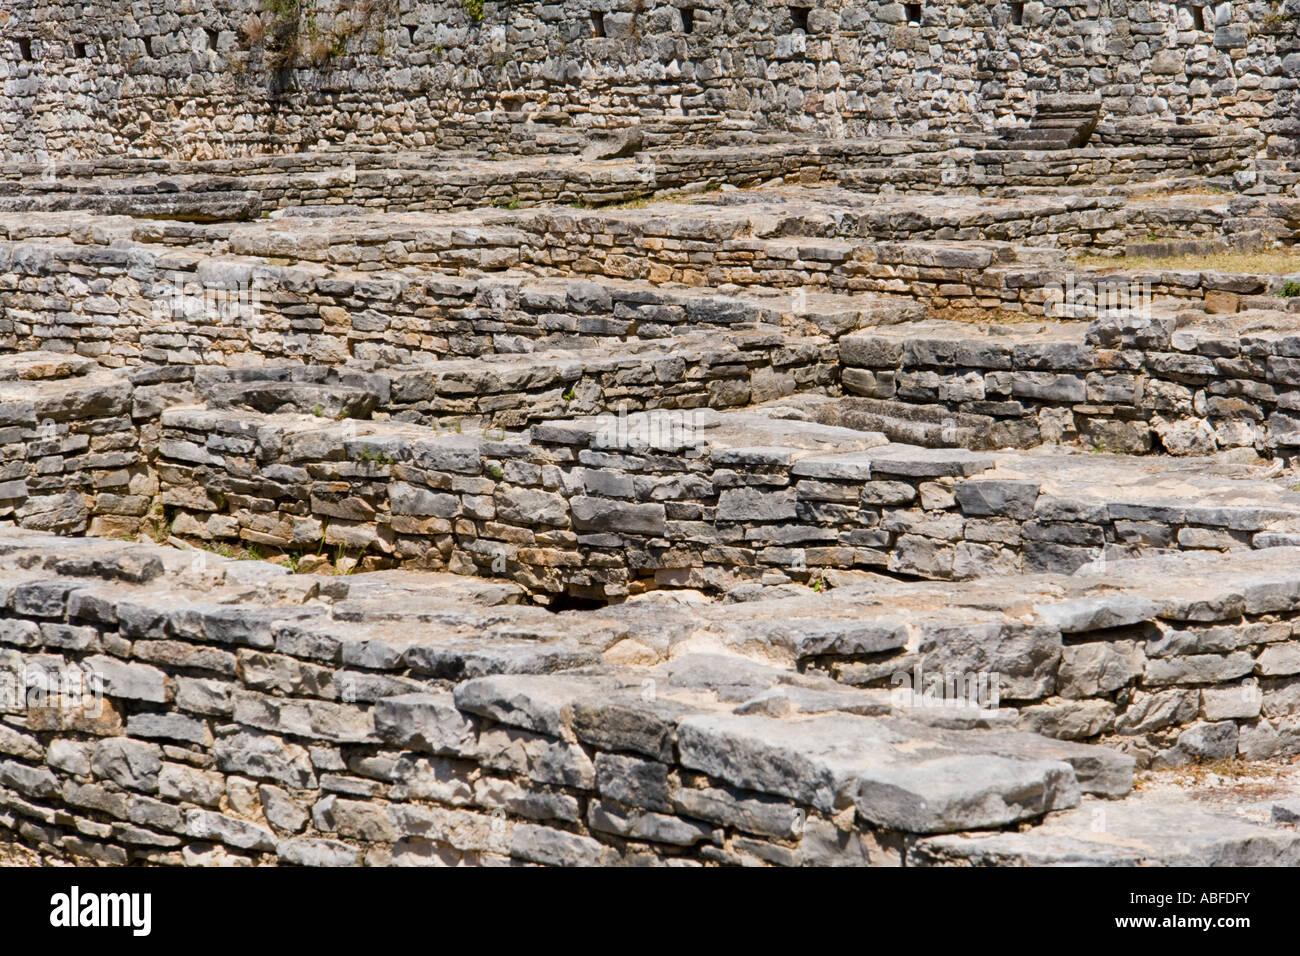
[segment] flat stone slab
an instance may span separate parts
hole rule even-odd
[[[100,369],[94,360],[80,356],[48,351],[31,351],[0,355],[0,382],[57,379],[66,379],[89,374]]]
[[[861,833],[895,832],[920,836],[907,853],[914,865],[1291,865],[1300,861],[1300,838],[1290,828],[1294,791],[1268,790],[1246,802],[1229,794],[1192,800],[1165,785],[1132,791],[1135,757],[1110,749],[1024,732],[1015,708],[930,711],[897,701],[890,687],[857,688],[799,664],[809,659],[896,656],[895,670],[917,655],[977,668],[1024,657],[1023,628],[1061,653],[1061,628],[1112,630],[1160,615],[1195,613],[1218,602],[1264,614],[1300,610],[1300,561],[1292,550],[1153,557],[1071,575],[1038,575],[963,584],[906,584],[876,576],[829,591],[727,604],[656,595],[593,611],[553,613],[521,602],[521,589],[490,580],[412,571],[337,576],[295,575],[281,567],[158,546],[0,529],[0,593],[19,627],[0,630],[0,653],[79,636],[31,622],[110,620],[143,658],[118,658],[101,649],[90,655],[113,697],[167,708],[174,681],[164,670],[191,640],[209,667],[239,658],[246,683],[230,699],[234,720],[261,733],[387,745],[500,767],[522,768],[543,782],[601,790],[592,825],[687,846],[712,835],[691,813],[751,814],[778,805],[838,819],[847,810]],[[143,720],[133,713],[129,732],[199,733],[194,721]],[[708,787],[668,799],[668,767],[709,779]],[[0,770],[30,789],[44,784],[18,764]],[[36,753],[22,734],[11,731],[1,742],[18,755]],[[305,780],[303,765],[273,765],[289,781]],[[236,847],[251,831],[236,826],[224,839]],[[252,745],[256,737],[221,744],[222,753]],[[274,839],[257,831],[257,846],[275,847]],[[292,692],[267,696],[268,680]],[[1234,798],[1250,815],[1232,814]]]
[[[980,476],[984,479],[1035,482],[1041,488],[1034,514],[1050,520],[1053,514],[1084,514],[1090,507],[1104,508],[1111,519],[1170,521],[1253,532],[1271,526],[1300,528],[1300,493],[1291,490],[1294,479],[1267,479],[1260,477],[1263,468],[1204,458],[1177,458],[1113,455],[1061,449],[1035,454],[1023,453],[998,456],[996,467]]]
[[[960,749],[953,749],[953,739],[905,721],[851,716],[826,716],[791,722],[762,717],[723,715],[685,718],[679,725],[679,747],[683,764],[745,788],[782,795],[828,812],[853,804],[863,819],[884,829],[926,833],[1003,825],[1077,803],[1080,795],[1073,770],[1062,761],[1010,756],[984,748],[974,736]]]
[[[1138,792],[1121,801],[1085,800],[1079,807],[1046,817],[1039,825],[1027,831],[939,836],[918,841],[908,853],[908,865],[1017,866],[1294,866],[1300,863],[1300,832],[1269,829],[1222,812],[1208,811],[1190,799],[1173,796],[1148,796]]]

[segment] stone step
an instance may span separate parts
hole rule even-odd
[[[1037,195],[1003,199],[962,196],[896,198],[884,201],[850,190],[826,186],[813,197],[794,190],[757,190],[695,196],[688,199],[651,203],[645,208],[582,209],[551,207],[424,213],[363,214],[321,220],[295,215],[278,215],[259,221],[211,226],[200,223],[150,223],[107,217],[101,227],[118,239],[194,250],[218,243],[234,254],[300,262],[323,262],[370,271],[415,266],[448,270],[469,265],[490,272],[519,265],[583,272],[582,261],[602,251],[580,237],[591,235],[609,236],[604,257],[638,255],[655,264],[675,262],[665,252],[713,253],[742,252],[747,241],[784,238],[797,248],[798,240],[851,239],[914,241],[955,238],[975,240],[1060,233],[1079,223],[1123,208],[1119,196]],[[29,235],[39,222],[47,235],[77,235],[79,220],[66,214],[46,213],[27,217],[0,217],[0,234]]]
[[[194,222],[226,222],[255,220],[261,216],[263,209],[262,196],[257,190],[242,188],[234,182],[179,178],[179,180],[147,181],[134,184],[128,180],[90,188],[77,181],[38,181],[21,189],[0,179],[0,214],[76,211],[100,215]]]
[[[991,146],[995,149],[1078,149],[1087,145],[1100,119],[1101,101],[1097,96],[1044,96],[1039,98],[1028,128],[1015,128],[1007,130]]]
[[[989,434],[994,445],[1030,447],[1045,441],[1074,441],[1102,450],[1136,453],[1206,454],[1233,450],[1245,456],[1257,451],[1290,459],[1297,437],[1291,421],[1291,358],[1295,336],[1292,313],[1277,308],[1278,298],[1248,295],[1259,280],[1207,273],[1183,278],[1206,287],[1207,302],[1262,303],[1268,308],[1214,315],[1187,309],[1172,301],[1148,304],[1135,282],[1155,277],[1123,274],[1094,276],[1091,281],[1114,285],[1079,286],[1084,300],[1101,298],[1108,314],[1087,325],[1062,322],[983,324],[932,321],[858,332],[843,337],[839,342],[845,391],[871,398],[957,414],[989,415],[994,421]],[[1113,349],[1123,349],[1124,368],[1112,364]],[[1140,307],[1129,312],[1117,308],[1130,302]],[[1192,400],[1198,390],[1206,395],[1203,403]]]
[[[1268,477],[1264,469],[1192,457],[1168,460],[1046,448],[1034,453],[984,452],[889,443],[884,435],[834,425],[836,399],[791,396],[746,411],[664,410],[557,420],[514,434],[223,410],[171,409],[162,414],[163,502],[175,509],[177,532],[202,538],[243,538],[286,549],[307,547],[323,535],[327,544],[365,545],[378,561],[433,560],[464,571],[498,565],[542,593],[578,589],[612,597],[651,575],[660,585],[724,589],[774,573],[808,577],[810,566],[880,568],[934,579],[1026,570],[1072,570],[1084,564],[1153,550],[1236,550],[1294,543],[1300,533],[1300,499],[1291,476]],[[279,462],[288,468],[276,478],[250,479],[251,471]],[[440,559],[428,544],[445,535]]]
[[[162,257],[149,245],[116,244],[111,250],[94,244],[24,242],[0,247],[16,282],[52,276],[66,294],[57,298],[22,294],[5,307],[23,320],[0,337],[0,348],[25,351],[52,350],[98,357],[105,364],[201,365],[293,361],[332,366],[354,359],[392,365],[424,360],[553,349],[601,348],[633,340],[670,339],[704,329],[723,331],[758,324],[835,337],[867,325],[914,321],[925,308],[907,297],[782,288],[755,281],[742,288],[666,286],[643,279],[543,276],[513,271],[463,277],[413,270],[359,273],[323,264],[289,266],[256,259],[189,251]],[[110,283],[108,295],[93,294],[67,277],[89,271]],[[120,286],[114,280],[130,271],[144,284]]]
[[[807,413],[812,420],[825,424],[881,433],[894,442],[934,448],[947,447],[985,449],[992,447],[990,433],[994,420],[988,416],[955,413],[942,405],[926,405],[866,398],[847,398],[840,401],[816,404]],[[844,381],[844,391],[856,392],[855,381],[847,376]]]
[[[1245,552],[1172,554],[1094,563],[1069,574],[990,576],[967,582],[901,582],[883,577],[828,571],[832,589],[819,593],[787,585],[736,592],[714,613],[710,631],[727,647],[746,653],[761,650],[771,658],[883,696],[894,714],[939,727],[998,730],[1013,727],[1063,739],[1099,742],[1135,758],[1141,767],[1172,768],[1208,761],[1289,757],[1300,752],[1300,723],[1295,719],[1300,655],[1291,631],[1300,603],[1300,578],[1291,566],[1293,547]],[[1095,791],[1127,792],[1122,767],[1074,765]],[[823,705],[791,696],[783,712],[815,712]]]
[[[281,735],[439,752],[498,769],[512,748],[524,747],[538,762],[526,774],[602,797],[587,821],[593,829],[618,833],[626,826],[652,841],[686,829],[688,847],[712,835],[696,821],[726,809],[725,787],[747,793],[753,810],[829,817],[850,806],[857,809],[852,829],[936,833],[1022,821],[1078,804],[1087,748],[1016,733],[939,730],[898,718],[831,712],[801,720],[732,712],[738,703],[776,687],[834,695],[835,684],[733,655],[682,654],[656,666],[602,664],[600,651],[629,633],[597,615],[569,619],[479,593],[453,606],[456,590],[437,575],[414,576],[326,583],[327,601],[307,602],[320,580],[264,566],[233,569],[219,558],[199,568],[182,555],[149,546],[94,543],[71,565],[31,560],[46,538],[0,535],[0,579],[19,619],[112,621],[142,642],[167,635],[174,653],[196,634],[201,645],[271,649],[310,668],[338,668],[341,685],[373,672],[362,695],[337,703],[299,686],[300,698],[260,695],[228,674],[236,720],[259,733],[235,740],[248,746]],[[110,701],[155,700],[171,681],[163,658],[127,662],[96,653],[87,665],[105,670]],[[714,793],[656,783],[647,755],[707,782]],[[138,585],[118,576],[137,556],[148,573]],[[653,642],[663,631],[648,614],[632,626]],[[299,787],[315,788],[315,776],[295,766],[291,773]],[[5,762],[5,780],[27,787],[23,770]],[[454,692],[421,685],[420,678],[453,681]],[[28,789],[37,800],[57,799],[58,789]],[[218,742],[223,768],[239,762]],[[246,669],[266,656],[244,649]],[[616,791],[609,775],[634,775]],[[599,753],[594,766],[577,741]],[[647,681],[659,689],[651,698],[640,694]],[[259,577],[270,585],[263,591],[247,589]],[[250,772],[265,777],[264,767],[253,760]],[[96,767],[107,767],[108,753],[96,756]],[[799,840],[798,825],[785,838]]]
[[[1133,791],[1134,756],[1119,752],[1125,737],[1087,745],[1017,729],[1042,720],[1032,705],[903,702],[893,689],[859,690],[784,655],[794,637],[820,661],[898,651],[945,656],[948,670],[1030,662],[1075,687],[1090,673],[1097,702],[1113,705],[1115,667],[1086,664],[1080,655],[1091,646],[1131,644],[1134,622],[1168,622],[1171,637],[1199,626],[1207,638],[1247,622],[1205,628],[1219,604],[1271,619],[1300,614],[1300,579],[1293,553],[1147,559],[1071,578],[1041,576],[959,587],[872,580],[791,598],[781,589],[740,604],[635,599],[617,607],[555,614],[518,603],[523,594],[512,585],[419,571],[328,577],[145,543],[64,538],[0,527],[0,589],[8,622],[0,637],[10,657],[72,658],[105,678],[100,728],[117,731],[93,751],[95,775],[149,787],[154,743],[203,728],[193,709],[225,706],[242,730],[189,743],[214,757],[210,768],[313,795],[316,826],[345,839],[392,840],[429,826],[413,805],[470,787],[471,776],[513,775],[517,793],[563,814],[555,787],[588,797],[586,815],[507,817],[501,851],[533,858],[535,840],[567,839],[574,860],[616,862],[624,840],[716,862],[883,863],[918,865],[1289,865],[1300,861],[1300,839],[1289,820],[1296,773],[1280,768],[1263,803],[1249,775],[1177,789],[1165,772],[1148,773]],[[43,765],[29,735],[11,728],[0,768],[6,812],[58,827],[57,814],[78,811],[94,792],[58,786],[62,763]],[[321,791],[340,784],[309,764],[301,744],[392,748],[412,761],[440,759],[435,777],[402,765],[383,795],[392,812],[375,816],[366,800]],[[301,862],[306,851],[292,826],[275,833],[230,809],[211,812],[191,834]],[[1057,641],[1055,656],[1040,656],[987,623],[994,607],[1010,622],[1032,613]],[[1127,746],[1163,738],[1196,715],[1167,713],[1161,730],[1128,731]],[[160,804],[186,799],[171,763],[163,763]],[[1119,697],[1134,712],[1152,713],[1140,694]],[[1204,668],[1183,678],[1195,692],[1208,681]],[[123,637],[132,643],[131,657],[114,657]],[[1179,737],[1179,748],[1204,725],[1195,723]],[[1058,709],[1088,701],[1056,698]],[[1242,731],[1266,720],[1242,718]]]
[[[918,841],[908,852],[908,865],[917,866],[1294,866],[1300,861],[1300,832],[1256,824],[1227,812],[1211,812],[1187,796],[1134,794],[1121,801],[1084,800],[1080,806],[1064,812],[1050,814],[1038,825],[1019,832],[1003,832],[932,837]]]
[[[521,427],[546,420],[624,410],[739,407],[804,391],[828,393],[838,390],[837,352],[830,337],[791,333],[781,326],[737,324],[724,332],[680,334],[669,341],[633,341],[569,350],[555,349],[410,364],[350,363],[337,366],[278,365],[247,369],[192,368],[195,392],[213,408],[240,408],[258,412],[312,414],[328,419],[389,419],[435,425],[455,419],[460,427]]]

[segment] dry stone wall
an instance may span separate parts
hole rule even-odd
[[[597,5],[486,2],[480,19],[458,2],[400,3],[378,0],[357,7],[307,0],[266,9],[253,0],[219,6],[203,2],[181,11],[161,0],[140,4],[117,0],[89,11],[72,3],[21,0],[6,9],[0,134],[31,158],[135,154],[197,159],[342,146],[368,148],[503,148],[515,153],[575,148],[574,130],[657,120],[661,140],[672,143],[730,128],[791,130],[838,138],[1024,122],[1039,92],[1101,92],[1105,113],[1116,117],[1189,118],[1259,128],[1275,154],[1293,155],[1296,132],[1295,0],[1227,3],[1211,6],[1132,2],[1103,6],[1089,0],[1054,3],[832,3],[806,6],[762,1],[735,5],[617,0]]]
[[[666,289],[604,278],[546,279],[524,275],[465,277],[416,271],[343,272],[312,263],[289,267],[246,258],[160,251],[147,245],[105,247],[67,243],[15,243],[0,248],[0,261],[7,265],[0,284],[8,293],[0,312],[0,342],[6,350],[74,352],[112,368],[127,365],[228,365],[239,368],[291,360],[332,366],[354,359],[392,364],[562,348],[616,347],[625,342],[686,339],[703,331],[790,324],[834,337],[871,322],[920,313],[910,303],[862,296],[853,301],[804,299],[797,316],[791,293]]]
[[[1162,180],[1194,175],[1253,192],[1276,192],[1285,181],[1257,175],[1269,162],[1256,159],[1261,139],[1255,132],[1232,132],[1205,125],[1162,125],[1168,139],[1142,146],[1106,146],[1052,150],[984,150],[991,138],[981,133],[934,133],[910,138],[755,143],[742,147],[677,147],[638,152],[632,158],[592,160],[562,154],[524,159],[395,151],[380,153],[346,150],[192,161],[114,156],[80,161],[8,162],[0,165],[0,211],[92,210],[99,213],[209,220],[252,219],[265,210],[323,206],[311,215],[348,210],[443,211],[492,205],[510,207],[552,202],[595,206],[632,200],[652,194],[712,187],[838,180],[858,191],[999,192],[1020,187],[1128,183],[1131,179]]]
[[[76,212],[8,219],[0,245],[0,337],[6,348],[72,350],[107,364],[249,364],[293,357],[330,365],[350,358],[391,362],[676,335],[682,329],[778,321],[837,335],[863,324],[899,321],[897,307],[876,299],[847,298],[864,292],[912,297],[939,313],[1002,309],[1040,314],[1066,281],[1117,286],[1139,283],[1152,297],[1194,300],[1219,311],[1277,306],[1288,277],[1159,270],[1132,272],[1080,270],[1039,244],[1118,251],[1140,232],[1205,237],[1192,242],[1295,241],[1296,200],[1125,203],[1122,197],[1029,198],[974,204],[892,202],[872,208],[840,192],[855,214],[834,213],[830,197],[791,208],[759,194],[738,202],[665,203],[643,210],[508,210],[443,217],[406,214],[398,235],[364,219],[288,217],[273,223],[209,225],[102,217],[89,230]],[[517,274],[526,270],[571,278],[549,281]],[[663,289],[664,282],[705,288]]]
[[[877,329],[846,336],[839,342],[845,393],[987,417],[989,445],[1029,447],[1046,440],[1078,440],[1105,450],[1141,454],[1154,449],[1178,455],[1211,453],[1221,448],[1249,448],[1290,458],[1298,440],[1294,328],[1283,314],[1244,312],[1218,318],[1172,313],[1152,317],[1133,313],[1103,319],[1088,325],[1060,323],[1047,327],[985,326],[973,334],[969,325],[936,323],[927,326]]]
[[[1045,570],[1069,570],[1108,556],[1172,549],[1232,549],[1292,544],[1300,527],[1300,496],[1243,468],[1144,464],[1144,460],[1088,454],[1018,455],[888,443],[883,435],[815,421],[826,410],[852,422],[853,411],[813,396],[746,412],[672,411],[603,416],[537,425],[524,434],[463,432],[373,423],[323,423],[308,416],[260,416],[236,411],[174,408],[163,413],[158,465],[162,496],[176,535],[212,542],[250,542],[288,551],[363,558],[368,568],[398,564],[511,578],[539,596],[569,594],[603,601],[653,587],[688,587],[720,592],[763,579],[815,581],[822,568],[876,569],[933,579]]]
[[[0,476],[0,519],[14,521],[27,528],[73,534],[86,531],[94,515],[105,528],[116,523],[133,530],[153,506],[159,488],[142,441],[137,415],[150,416],[136,404],[137,398],[146,402],[148,389],[140,393],[120,377],[95,369],[84,360],[46,355],[6,357],[0,367]],[[64,377],[73,371],[83,373],[69,382]],[[155,435],[158,408],[153,409]]]
[[[870,582],[822,596],[776,597],[718,608],[633,603],[582,615],[522,606],[512,585],[425,573],[325,578],[162,548],[5,530],[0,536],[0,655],[5,723],[0,723],[0,825],[52,857],[97,863],[350,865],[731,863],[892,865],[933,862],[954,851],[941,835],[1016,826],[1020,833],[1103,806],[1123,821],[1132,787],[1135,766],[1174,766],[1227,755],[1282,756],[1298,752],[1295,564],[1269,556],[1128,562],[1094,576],[900,587],[887,598]],[[1209,817],[1196,837],[1127,844],[1123,822],[1091,851],[1111,862],[1296,863],[1300,837]],[[997,672],[1003,700],[997,710],[925,702],[895,679],[954,664]]]
[[[604,0],[591,4],[299,0],[81,7],[19,0],[0,17],[0,744],[0,833],[53,861],[178,864],[607,864],[1300,863],[1294,808],[1275,796],[1228,815],[1145,786],[1134,775],[1239,758],[1282,762],[1300,754],[1300,524],[1296,274],[1284,274],[1299,228],[1295,0],[1202,6],[1092,1],[708,6],[706,0]],[[1124,269],[1123,256],[1230,253],[1258,271]]]

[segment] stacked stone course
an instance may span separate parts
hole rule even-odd
[[[411,5],[374,4],[359,23],[344,4],[322,3],[314,10],[318,38],[302,23],[280,23],[254,0],[222,5],[199,3],[181,13],[161,2],[108,4],[91,15],[64,0],[22,0],[11,8],[3,59],[6,76],[0,131],[30,158],[123,154],[206,159],[319,148],[323,144],[364,149],[496,149],[514,154],[573,150],[576,131],[620,127],[644,117],[656,145],[702,140],[712,134],[781,131],[842,138],[966,128],[988,133],[1029,122],[1041,93],[1098,93],[1106,114],[1124,119],[1256,124],[1274,156],[1295,155],[1295,0],[1218,5],[1211,23],[1194,24],[1189,6],[1131,3],[1104,11],[1086,0],[1026,5],[1017,24],[1010,4],[927,3],[914,23],[904,3],[831,3],[807,9],[805,23],[784,3],[755,2],[735,6],[617,1],[593,11],[587,4],[486,3],[477,22],[454,0]],[[301,33],[306,54],[285,64],[258,34],[273,35]],[[1119,123],[1111,138],[1142,138],[1150,126]]]
[[[723,8],[694,0],[414,4],[113,3],[91,12],[59,0],[16,0],[0,17],[0,833],[52,862],[170,865],[1292,865],[1300,861],[1300,571],[1300,336],[1297,0],[1188,7],[1159,3],[752,3]]]
[[[1197,836],[1130,850],[1124,837],[1128,812],[1189,813],[1186,805],[1138,795],[1116,806],[1121,845],[1086,836],[1095,801],[1128,794],[1136,761],[1176,764],[1241,748],[1252,755],[1296,751],[1290,617],[1298,608],[1295,577],[1274,563],[1218,560],[1183,570],[1214,570],[1216,588],[1168,592],[1162,564],[1117,566],[1115,578],[1038,579],[1018,594],[1038,602],[1032,624],[999,616],[984,585],[979,596],[913,587],[906,610],[870,586],[820,598],[815,631],[800,616],[813,610],[807,597],[738,605],[741,614],[649,604],[582,617],[520,606],[515,587],[432,575],[320,578],[145,546],[85,540],[50,557],[48,536],[7,531],[2,544],[4,673],[24,675],[23,727],[5,724],[0,741],[0,819],[26,841],[51,852],[103,863],[352,865],[729,863],[917,865],[946,859],[954,844],[938,834],[1033,820],[1046,811],[1100,862],[1295,863],[1297,837],[1207,813]],[[885,690],[855,689],[820,673],[876,670],[881,651],[895,650],[894,666],[939,665],[965,640],[983,641],[998,628],[1016,633],[989,665],[1009,665],[1018,707],[988,712],[912,707]],[[70,668],[99,677],[103,694],[56,706]],[[1066,737],[1113,738],[1133,755],[1015,730],[1017,723]],[[695,650],[689,634],[713,628],[720,650]],[[1262,674],[1259,692],[1246,695],[1234,680],[1253,671]],[[741,655],[759,643],[768,649],[765,663]]]

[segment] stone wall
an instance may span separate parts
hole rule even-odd
[[[909,298],[939,314],[962,316],[995,308],[1038,316],[1069,287],[1141,285],[1155,299],[1181,299],[1219,311],[1279,307],[1286,277],[1178,270],[1105,271],[1076,268],[1061,256],[1001,241],[956,242],[970,234],[996,234],[1056,243],[1092,242],[1118,249],[1139,229],[1210,234],[1216,219],[1294,237],[1295,201],[1243,206],[1237,214],[1169,203],[1138,204],[1123,216],[1091,199],[1012,210],[962,228],[962,217],[899,217],[848,225],[851,232],[900,232],[952,239],[916,241],[784,235],[795,224],[835,232],[816,220],[727,215],[707,207],[701,216],[668,202],[658,216],[636,220],[626,211],[500,211],[479,222],[414,222],[402,242],[389,242],[386,230],[278,223],[273,227],[157,223],[111,218],[85,232],[68,212],[10,226],[0,248],[0,348],[73,351],[111,366],[147,363],[253,365],[285,359],[335,364],[351,358],[394,362],[611,343],[631,338],[666,338],[706,328],[777,322],[835,336],[863,326],[914,319],[899,303]],[[593,281],[518,275],[524,269]],[[666,289],[645,283],[679,282],[697,289]],[[490,273],[478,278],[445,274],[469,270]]]
[[[732,408],[800,392],[837,393],[839,374],[834,344],[826,338],[788,337],[775,328],[753,328],[723,333],[683,335],[666,347],[644,344],[605,351],[552,351],[471,361],[446,361],[362,372],[355,364],[335,369],[275,366],[262,370],[196,369],[197,392],[210,403],[262,410],[295,410],[333,417],[343,414],[436,425],[515,427],[609,410]]]
[[[141,408],[131,382],[97,369],[85,360],[48,355],[4,357],[0,371],[0,519],[16,521],[24,527],[67,534],[84,533],[95,515],[106,528],[118,521],[134,530],[155,502],[158,486],[141,439],[141,424],[132,416],[151,414]],[[63,377],[74,371],[82,374],[70,382]],[[146,405],[149,388],[137,396]],[[157,411],[153,408],[155,438]]]
[[[151,246],[0,243],[0,288],[8,294],[0,311],[0,347],[7,351],[56,350],[93,358],[107,367],[142,364],[254,366],[288,360],[333,365],[353,359],[393,364],[548,349],[610,347],[637,339],[669,341],[711,330],[760,325],[774,328],[786,320],[799,328],[834,337],[873,322],[920,314],[911,303],[867,296],[849,300],[806,298],[798,313],[791,294],[720,293],[712,289],[666,289],[618,280],[545,278],[523,275],[465,277],[415,271],[345,272],[312,263],[287,267],[249,258],[161,252]]]
[[[1116,117],[1186,118],[1259,127],[1275,154],[1294,153],[1296,67],[1289,53],[1298,0],[1198,7],[1159,3],[958,3],[839,3],[802,7],[765,1],[728,5],[611,0],[599,5],[486,2],[480,22],[457,2],[413,3],[373,0],[340,18],[330,0],[283,5],[285,19],[265,13],[254,0],[221,6],[201,2],[184,14],[160,0],[142,4],[117,0],[88,14],[73,3],[21,0],[6,11],[0,132],[10,154],[65,157],[121,153],[200,158],[333,147],[542,150],[574,148],[573,128],[659,121],[666,141],[758,127],[838,138],[1024,122],[1039,91],[1102,93],[1105,112]]]
[[[1049,330],[984,327],[972,334],[970,326],[938,323],[924,328],[879,329],[847,336],[840,343],[845,393],[991,418],[989,444],[1029,447],[1045,440],[1076,439],[1104,450],[1142,454],[1154,449],[1177,455],[1204,454],[1224,448],[1249,448],[1290,458],[1300,440],[1300,378],[1296,370],[1297,339],[1290,324],[1276,316],[1246,313],[1184,324],[1170,313],[1155,319],[1133,315],[1103,319],[1085,329],[1065,322]]]
[[[98,863],[371,865],[689,863],[809,865],[925,863],[934,834],[1037,826],[1044,814],[1129,795],[1135,766],[1171,766],[1241,754],[1254,758],[1296,754],[1300,658],[1293,630],[1300,603],[1294,552],[1134,562],[1075,579],[1052,576],[959,586],[869,584],[719,607],[653,604],[556,615],[521,605],[511,585],[416,573],[328,578],[123,542],[55,539],[6,529],[0,532],[0,827],[54,858]],[[996,710],[898,698],[898,679],[954,668],[1002,672]],[[1241,860],[1295,863],[1295,839],[1242,834]],[[690,642],[699,632],[711,635],[707,651]]]
[[[769,577],[815,580],[818,568],[882,569],[900,575],[942,579],[1024,571],[1071,570],[1105,556],[1165,549],[1232,549],[1290,544],[1300,526],[1300,496],[1260,479],[1248,469],[1184,467],[1092,454],[1021,455],[887,443],[882,435],[817,420],[852,421],[854,411],[822,397],[792,398],[749,412],[665,411],[594,417],[536,425],[522,435],[364,422],[329,423],[307,416],[269,416],[229,410],[173,408],[163,413],[158,463],[162,499],[178,536],[363,561],[364,568],[403,565],[512,578],[540,598],[562,593],[608,601],[651,587],[688,587],[720,592]],[[1196,503],[1168,504],[1169,489],[1196,488]]]
[[[990,138],[982,134],[935,134],[909,139],[760,143],[742,147],[676,148],[639,152],[633,158],[589,160],[567,155],[485,160],[466,154],[343,151],[252,156],[228,160],[188,161],[115,157],[75,162],[0,163],[0,212],[83,210],[97,213],[208,221],[252,219],[269,210],[317,206],[334,207],[310,212],[318,216],[351,211],[446,211],[490,205],[511,208],[551,202],[595,207],[681,191],[837,180],[857,191],[999,193],[1020,187],[1121,184],[1134,179],[1168,181],[1190,176],[1210,177],[1213,183],[1256,191],[1278,191],[1259,182],[1258,135],[1165,124],[1170,141],[1159,145],[1094,147],[1054,150],[982,150]]]
[[[131,534],[164,509],[177,534],[211,542],[364,557],[370,567],[399,563],[512,577],[539,593],[591,593],[604,598],[651,584],[725,590],[774,570],[856,567],[943,578],[999,570],[1072,568],[1112,549],[1266,547],[1290,541],[1299,529],[1294,495],[1215,465],[1197,492],[1203,504],[1170,509],[1134,478],[1165,475],[1184,493],[1193,472],[1100,454],[1050,459],[925,446],[1026,447],[1075,440],[1097,451],[1199,455],[1234,447],[1287,458],[1296,446],[1292,331],[1272,315],[1245,313],[1192,323],[1173,313],[1047,326],[895,325],[816,339],[756,326],[726,334],[679,335],[668,349],[641,342],[618,351],[549,352],[397,368],[276,366],[243,370],[173,364],[106,372],[86,358],[20,354],[5,361],[10,429],[4,505],[24,527]],[[1070,470],[1110,477],[1077,484],[1073,494],[1094,504],[1062,510],[1054,504]],[[709,412],[766,401],[762,414]],[[971,486],[982,480],[998,491],[996,507]],[[481,428],[535,426],[519,436]],[[1255,500],[1253,510],[1235,504],[1240,493]],[[886,447],[878,430],[906,444]],[[171,407],[205,400],[208,410]],[[833,400],[843,390],[869,399]]]
[[[810,822],[795,800],[747,794],[676,763],[675,702],[646,699],[639,684],[613,676],[586,679],[597,694],[575,728],[497,722],[491,702],[493,677],[467,682],[460,705],[451,690],[458,680],[496,671],[467,659],[438,661],[451,615],[468,627],[502,626],[545,647],[561,636],[578,637],[596,657],[606,628],[552,617],[539,609],[509,608],[509,588],[449,588],[438,633],[401,612],[438,603],[437,578],[349,583],[288,577],[267,566],[239,568],[217,559],[199,570],[151,554],[121,547],[116,555],[90,547],[54,571],[5,569],[1,657],[6,678],[5,712],[23,717],[23,729],[0,723],[0,825],[60,856],[84,861],[206,864],[260,861],[310,865],[490,863],[526,862],[573,865],[725,855],[727,819],[738,824],[739,845],[826,862],[874,862],[886,852],[829,819],[838,809],[821,800]],[[407,657],[368,628],[385,622],[430,643],[434,657]],[[104,694],[73,707],[66,678],[75,671]],[[337,600],[372,619],[365,630],[326,609]],[[190,610],[176,617],[173,601],[184,593]],[[814,837],[799,850],[805,827]],[[902,846],[891,837],[895,864]],[[669,795],[681,787],[678,809]]]
[[[197,162],[113,159],[33,167],[29,164],[7,165],[0,176],[0,208],[10,211],[88,210],[96,213],[207,221],[254,219],[275,209],[308,206],[335,206],[314,212],[320,215],[351,210],[444,211],[494,205],[511,207],[551,202],[594,205],[622,202],[643,196],[655,190],[655,165],[650,162],[581,163],[568,156],[489,161],[406,154],[341,152],[247,157],[236,160]]]

